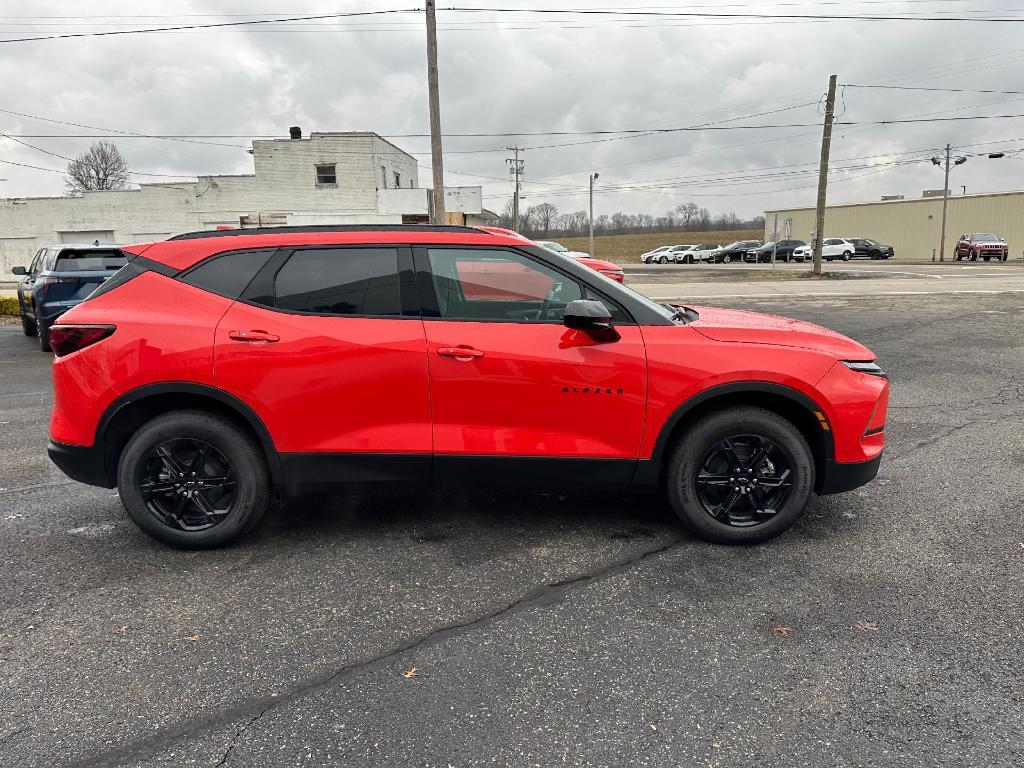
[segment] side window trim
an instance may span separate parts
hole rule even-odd
[[[408,244],[394,243],[319,243],[306,246],[283,246],[265,263],[237,300],[246,304],[278,313],[312,317],[367,318],[390,320],[401,320],[420,319],[420,307],[416,290],[411,248]],[[312,250],[341,249],[365,250],[374,248],[397,251],[397,262],[401,310],[401,315],[351,314],[333,314],[286,309],[276,306],[275,282],[278,274],[288,261],[298,252]]]

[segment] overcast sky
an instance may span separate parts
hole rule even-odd
[[[438,12],[442,121],[445,133],[632,131],[663,128],[793,124],[810,127],[683,131],[650,135],[523,136],[445,139],[446,185],[484,185],[485,205],[499,211],[509,196],[505,145],[526,146],[526,205],[552,201],[562,210],[584,208],[588,173],[600,172],[595,210],[660,213],[690,199],[712,211],[752,216],[769,207],[813,204],[820,140],[821,104],[831,72],[839,75],[838,115],[841,122],[1024,113],[1024,95],[852,88],[852,84],[1024,91],[1024,12],[1020,0],[959,0],[765,3],[748,0],[707,1],[691,11],[742,14],[944,15],[1021,18],[1023,23],[715,19]],[[42,119],[148,134],[240,134],[246,139],[208,139],[209,144],[123,137],[115,140],[142,182],[162,180],[157,174],[251,173],[248,136],[285,135],[290,124],[321,131],[372,130],[387,137],[428,131],[423,12],[354,19],[210,30],[0,44],[0,130],[9,135],[99,133]],[[886,193],[913,196],[942,185],[942,173],[926,160],[949,141],[963,154],[1024,149],[1024,118],[836,127],[829,202],[871,201]],[[414,8],[410,0],[245,0],[91,0],[87,3],[5,0],[0,8],[0,38],[368,10]],[[18,163],[56,170],[89,146],[90,138],[66,138],[0,139],[0,190],[9,197],[63,194],[62,174],[12,165]],[[959,193],[1020,189],[1024,161],[973,156],[953,173],[949,187]],[[491,8],[584,8],[668,12],[684,9],[680,2],[495,0]],[[420,159],[420,185],[430,184],[427,138],[392,138]],[[445,0],[442,6],[479,6]]]

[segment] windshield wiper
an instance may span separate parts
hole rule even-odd
[[[668,304],[661,305],[673,313],[670,319],[676,322],[680,322],[683,324],[687,324],[699,318],[695,311],[683,306],[676,306]]]

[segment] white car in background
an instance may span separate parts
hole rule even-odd
[[[669,245],[665,245],[642,254],[640,258],[641,263],[666,263],[673,260],[670,256],[669,252],[681,246]]]
[[[571,251],[559,243],[552,241],[533,241],[538,245],[556,253],[574,258],[590,258],[590,254],[578,251]]]
[[[836,259],[847,261],[852,258],[856,250],[855,244],[843,238],[826,238],[822,244],[822,257],[829,261]],[[810,260],[813,256],[813,246],[809,244],[797,248],[792,252],[796,261]]]

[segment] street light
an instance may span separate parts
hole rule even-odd
[[[594,227],[593,204],[593,191],[594,183],[599,177],[599,173],[595,172],[589,176],[589,252],[591,257],[594,258]]]

